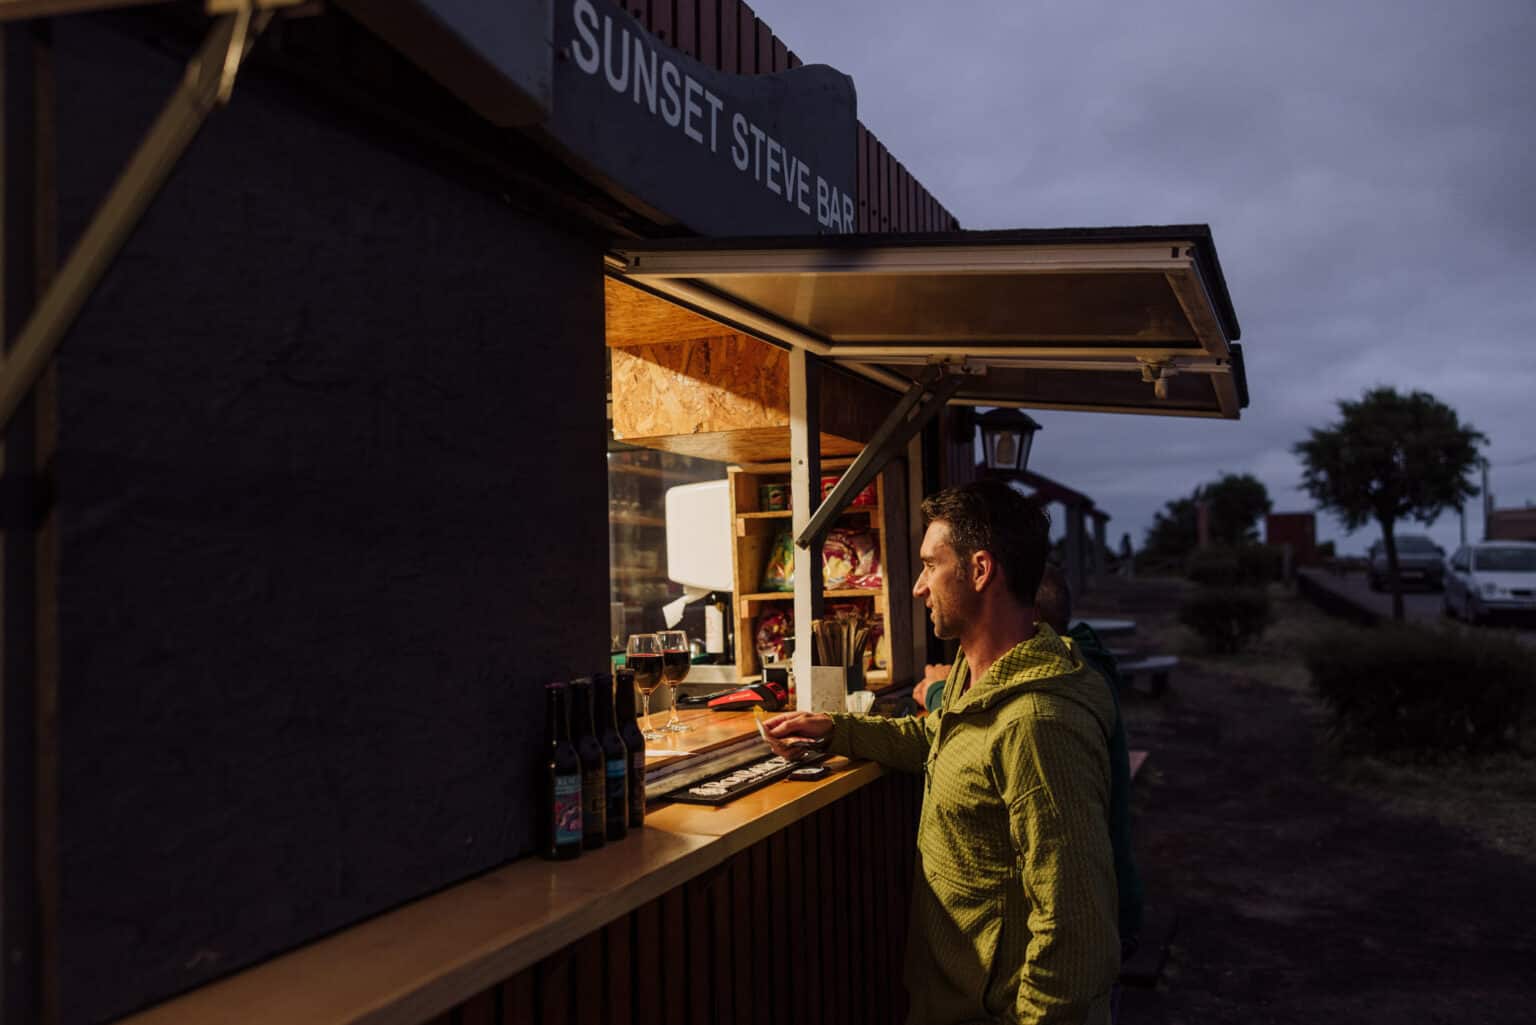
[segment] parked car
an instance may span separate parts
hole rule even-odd
[[[1443,602],[1446,614],[1478,623],[1499,612],[1536,612],[1536,542],[1492,541],[1460,547],[1447,562]]]
[[[1421,584],[1432,590],[1439,590],[1443,585],[1445,552],[1427,536],[1409,534],[1397,536],[1396,541],[1400,581],[1404,587]],[[1367,573],[1370,587],[1373,591],[1383,590],[1387,585],[1389,575],[1387,555],[1384,542],[1379,540],[1369,548]]]

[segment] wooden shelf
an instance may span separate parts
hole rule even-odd
[[[792,510],[774,510],[772,511],[742,512],[737,514],[738,519],[743,520],[768,519],[786,519],[792,517]],[[874,518],[878,518],[881,512],[879,505],[866,505],[862,506],[849,506],[839,515],[867,514]]]
[[[884,594],[883,588],[841,588],[824,590],[824,598],[876,597]],[[777,601],[792,601],[794,597],[793,592],[759,592],[739,595],[739,600],[746,602]]]
[[[728,471],[733,524],[733,569],[736,586],[737,673],[742,680],[761,672],[753,643],[755,617],[766,609],[782,609],[793,602],[793,592],[767,592],[747,590],[747,585],[760,586],[762,569],[781,530],[788,528],[792,510],[759,511],[759,483],[782,483],[791,470],[788,463],[736,465]],[[876,478],[875,505],[847,506],[840,515],[845,518],[861,515],[851,523],[859,526],[867,519],[869,530],[876,535],[882,571],[887,567],[882,478]],[[885,618],[888,614],[887,585],[874,588],[836,588],[823,591],[829,601],[848,599],[872,599],[872,612]],[[839,458],[822,460],[823,471],[843,470],[852,460]],[[889,671],[869,672],[865,678],[882,686],[889,681]]]
[[[610,513],[609,518],[610,524],[655,527],[663,527],[667,524],[664,518],[646,516],[630,513]]]

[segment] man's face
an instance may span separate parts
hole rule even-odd
[[[928,526],[920,548],[922,570],[913,589],[914,596],[923,598],[930,614],[936,636],[947,639],[959,637],[979,598],[972,584],[972,568],[969,560],[961,560],[949,541],[949,529],[946,522],[937,519]]]

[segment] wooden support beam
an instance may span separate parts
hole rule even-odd
[[[820,441],[821,368],[819,359],[801,348],[789,353],[790,438],[792,533],[798,537],[805,531],[819,502],[821,467]],[[821,617],[823,605],[822,537],[795,552],[794,628],[795,646],[791,662],[797,683],[797,707],[803,711],[811,710],[813,652],[812,621]]]

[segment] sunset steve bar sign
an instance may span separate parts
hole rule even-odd
[[[760,76],[724,74],[662,44],[626,12],[602,0],[561,0],[556,12],[553,111],[544,128],[615,190],[700,233],[711,235],[841,233],[855,229],[856,121],[854,88],[850,78],[826,66],[808,66]]]

